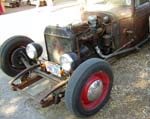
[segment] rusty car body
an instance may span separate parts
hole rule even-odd
[[[150,25],[150,4],[149,0],[88,0],[86,1],[82,1],[81,8],[82,15],[81,16],[82,22],[77,24],[71,24],[62,27],[58,25],[56,26],[46,26],[44,34],[47,54],[48,58],[44,59],[40,58],[42,52],[42,48],[40,44],[35,43],[29,38],[25,36],[14,36],[5,41],[1,47],[1,53],[0,51],[1,61],[0,59],[1,68],[5,73],[13,78],[10,83],[14,90],[21,90],[40,80],[44,77],[50,79],[54,82],[54,85],[40,101],[42,107],[46,107],[52,104],[58,104],[64,96],[65,98],[65,103],[70,112],[71,112],[77,116],[84,117],[92,115],[96,113],[105,105],[108,100],[110,96],[111,91],[113,82],[113,73],[110,65],[106,60],[111,58],[131,51],[140,49],[140,46],[147,42],[150,37],[149,31]],[[22,83],[16,83],[19,79]]]

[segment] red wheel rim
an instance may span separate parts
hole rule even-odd
[[[110,80],[108,76],[105,72],[97,72],[93,74],[92,74],[87,81],[84,86],[81,93],[81,103],[84,109],[87,110],[92,110],[96,108],[96,107],[100,105],[107,95],[109,89],[110,81]],[[96,100],[92,101],[89,100],[87,96],[88,94],[88,90],[92,83],[96,81],[96,80],[100,80],[102,82],[103,86],[101,94]]]

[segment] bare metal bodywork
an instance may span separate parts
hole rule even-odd
[[[111,51],[112,52],[107,52],[103,51],[104,54],[108,54],[108,55],[114,52],[119,49],[124,49],[129,48],[139,43],[148,37],[149,31],[149,19],[148,21],[150,14],[150,3],[148,2],[138,6],[137,3],[138,1],[131,0],[131,5],[127,6],[121,6],[112,8],[108,10],[103,10],[99,9],[88,11],[89,10],[82,11],[81,20],[82,18],[83,23],[77,25],[65,27],[64,30],[67,28],[71,35],[67,36],[68,35],[62,36],[61,33],[63,28],[61,28],[58,26],[54,28],[55,27],[49,27],[49,29],[47,27],[45,34],[45,38],[47,45],[48,56],[53,58],[52,53],[58,56],[58,58],[55,57],[55,59],[59,59],[59,57],[57,54],[62,54],[65,52],[61,53],[58,51],[62,51],[61,52],[65,49],[63,48],[68,49],[67,52],[74,51],[78,51],[77,47],[81,46],[77,46],[75,38],[80,40],[77,42],[83,42],[83,41],[80,35],[78,38],[79,33],[84,32],[81,34],[85,34],[87,35],[87,39],[86,39],[89,43],[90,45],[95,43],[91,43],[96,41],[91,41],[92,37],[90,39],[90,34],[92,35],[93,33],[84,33],[88,27],[88,17],[92,15],[94,15],[98,16],[99,25],[100,24],[102,24],[102,21],[105,16],[109,16],[110,20],[109,24],[105,24],[105,32],[101,26],[101,30],[103,31],[97,31],[100,32],[104,32],[100,38],[96,38],[96,34],[92,36],[95,37],[95,39],[99,39],[99,41],[104,38],[104,43],[99,43],[100,47],[110,47]],[[64,40],[58,40],[59,38],[61,39],[62,38],[71,39],[73,40],[68,40],[68,44],[70,44],[70,46],[63,43],[60,45],[61,41],[64,42]],[[52,37],[57,37],[57,44],[55,40],[55,46],[50,46],[54,40],[51,40]],[[51,50],[52,47],[54,47],[55,51]],[[108,35],[111,37],[107,39]],[[58,34],[58,37],[55,35],[54,34]],[[66,48],[66,47],[70,47],[71,48]],[[84,40],[85,42],[85,37]],[[57,48],[55,47],[58,46]],[[49,30],[49,34],[48,33]]]

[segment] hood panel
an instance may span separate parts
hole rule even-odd
[[[103,19],[104,16],[109,16],[112,22],[116,21],[117,19],[115,18],[117,17],[112,14],[112,13],[101,11],[85,11],[87,12],[83,12],[81,16],[81,20],[83,21],[87,21],[88,20],[88,16],[94,15],[99,16],[99,18]]]

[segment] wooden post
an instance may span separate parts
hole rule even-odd
[[[41,6],[40,3],[41,1],[45,1],[47,6],[53,6],[53,0],[37,0],[36,7],[37,8]]]

